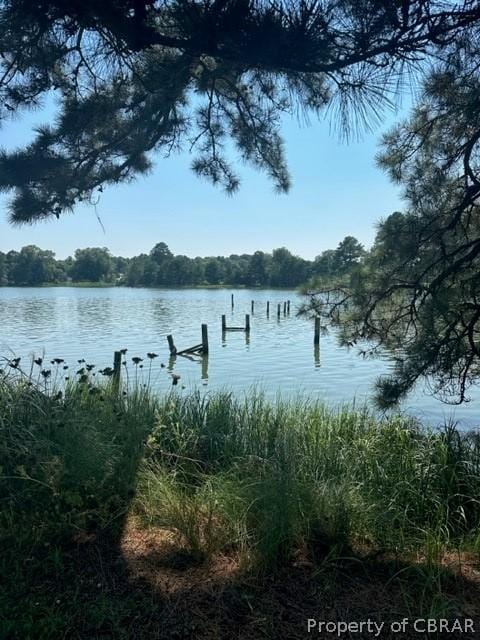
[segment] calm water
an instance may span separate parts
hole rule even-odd
[[[372,384],[378,375],[389,372],[388,360],[364,360],[355,351],[337,347],[334,335],[322,336],[319,353],[313,350],[313,322],[294,315],[302,297],[292,291],[222,290],[187,289],[174,290],[112,288],[0,288],[0,354],[21,356],[23,366],[32,354],[63,358],[76,369],[78,359],[84,358],[100,367],[111,366],[115,350],[127,348],[127,361],[134,355],[144,358],[144,369],[136,371],[146,379],[148,373],[147,352],[152,351],[160,355],[152,363],[151,380],[160,391],[171,389],[171,371],[181,376],[177,387],[182,394],[196,388],[215,389],[228,388],[239,394],[257,385],[270,396],[294,396],[306,394],[333,404],[355,401],[362,405],[372,392]],[[476,392],[473,402],[461,407],[452,407],[432,398],[425,389],[416,389],[401,408],[435,425],[451,415],[465,427],[480,427],[479,413],[480,393]],[[166,336],[171,333],[179,350],[201,342],[201,323],[208,323],[210,350],[208,359],[199,357],[170,360]],[[222,339],[221,314],[227,314],[227,325],[244,325],[245,313],[250,313],[250,300],[256,301],[249,338],[242,332],[229,332]],[[288,299],[292,302],[290,316],[277,316],[277,304]],[[135,378],[135,366],[129,365],[129,375]],[[270,317],[266,316],[266,301],[270,300]],[[231,308],[231,292],[235,297],[235,307]]]

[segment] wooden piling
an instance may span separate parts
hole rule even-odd
[[[114,387],[118,389],[120,385],[121,372],[121,368],[122,354],[120,351],[115,351],[114,354],[113,375],[113,379],[112,379]]]
[[[289,316],[290,312],[290,300],[287,300],[287,313]]]
[[[252,299],[251,304],[251,312],[253,315],[254,311],[254,302]]]
[[[222,325],[222,332],[225,332],[226,330],[226,315],[222,315],[221,317]]]
[[[177,350],[174,343],[173,336],[171,335],[167,335],[167,339],[169,347],[170,353],[171,355],[175,355],[177,352]]]
[[[207,354],[208,354],[209,349],[208,344],[208,329],[207,324],[203,324],[201,325],[202,335],[202,353]]]
[[[270,308],[270,303],[268,300],[267,302],[266,311],[268,317],[269,315],[269,310],[270,312],[269,306]]]
[[[320,318],[316,316],[315,320],[314,339],[314,343],[315,345],[319,345],[320,339]]]
[[[208,380],[208,363],[209,361],[208,354],[203,354],[201,361],[201,379],[205,381]]]
[[[286,315],[287,311],[287,304],[285,301],[283,304],[283,314]]]
[[[250,331],[250,315],[248,314],[246,314],[245,319],[245,330],[248,334]]]
[[[316,368],[320,367],[320,348],[319,344],[315,344],[314,347],[314,360],[315,366]]]
[[[281,305],[282,304],[278,303],[277,308],[277,318],[280,319],[281,311]]]
[[[234,295],[232,292],[231,297],[231,306],[233,310],[234,307]]]

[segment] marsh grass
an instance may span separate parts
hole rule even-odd
[[[141,385],[119,393],[108,378],[101,383],[70,381],[59,389],[28,377],[6,374],[0,377],[0,541],[2,545],[0,572],[8,589],[0,599],[0,607],[11,615],[0,620],[9,637],[53,637],[66,621],[51,619],[52,630],[36,635],[39,611],[20,597],[47,570],[59,575],[65,568],[65,553],[72,541],[92,534],[118,542],[129,517],[141,528],[166,528],[176,536],[179,546],[200,562],[218,554],[236,554],[244,571],[263,577],[282,570],[301,555],[313,568],[318,579],[332,575],[331,566],[346,559],[382,553],[396,562],[407,558],[418,563],[393,572],[390,578],[401,587],[406,611],[432,615],[449,613],[449,603],[443,594],[445,554],[466,552],[480,556],[480,435],[461,432],[452,423],[439,430],[426,430],[414,421],[397,416],[378,420],[367,409],[331,408],[309,400],[268,402],[262,394],[251,392],[241,400],[228,393],[155,396]]]
[[[171,524],[197,552],[203,545],[205,554],[218,547],[220,541],[231,537],[248,552],[255,564],[270,568],[284,561],[303,544],[314,553],[327,553],[333,546],[340,550],[358,543],[397,553],[421,550],[429,562],[435,563],[448,546],[478,548],[478,528],[480,513],[480,441],[477,434],[461,434],[452,424],[439,431],[426,431],[413,421],[395,417],[379,421],[365,409],[356,412],[348,409],[330,410],[322,405],[305,401],[269,403],[259,394],[238,400],[228,393],[205,396],[194,394],[186,397],[172,396],[159,405],[155,425],[148,439],[134,508],[151,522],[168,522],[167,512],[178,513],[181,505],[191,504],[191,519],[203,513],[199,521],[209,524],[204,530],[198,521],[195,528],[185,513],[176,525]],[[148,496],[161,494],[163,486],[168,488],[169,499],[152,501]],[[197,531],[194,543],[191,533]]]
[[[1,430],[0,453],[1,472],[0,479],[0,494],[2,501],[2,518],[26,523],[25,531],[34,533],[34,537],[40,539],[49,536],[55,539],[68,537],[77,531],[113,527],[117,518],[121,518],[127,509],[135,490],[136,476],[145,438],[154,420],[154,402],[140,392],[131,395],[126,399],[119,398],[109,383],[97,388],[75,383],[67,384],[62,393],[45,393],[41,388],[22,379],[11,380],[3,378],[0,382],[0,424]],[[17,536],[17,527],[11,526],[1,532]]]

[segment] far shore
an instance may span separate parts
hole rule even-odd
[[[4,285],[0,287],[5,289],[14,288],[108,288],[152,289],[176,290],[177,289],[211,289],[216,290],[225,289],[229,290],[233,289],[238,290],[276,290],[280,291],[285,290],[291,291],[297,289],[293,287],[258,286],[252,285],[238,285],[220,284],[216,285],[208,284],[173,285],[151,286],[144,285],[134,286],[121,283],[105,282],[70,282],[49,283],[37,285]]]

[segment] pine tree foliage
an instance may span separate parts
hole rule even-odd
[[[479,56],[464,48],[461,55],[450,60],[447,65],[430,75],[423,88],[423,102],[413,110],[411,117],[384,137],[379,163],[403,189],[407,207],[406,213],[396,212],[381,223],[373,247],[361,265],[349,278],[324,280],[313,293],[311,308],[329,317],[339,328],[343,344],[363,344],[366,352],[377,353],[386,350],[395,355],[396,364],[391,376],[377,381],[378,399],[383,406],[389,406],[402,399],[421,377],[430,382],[433,392],[446,401],[460,403],[469,399],[468,389],[480,376],[480,80],[478,73]]]
[[[181,148],[194,150],[193,171],[231,193],[239,187],[239,177],[228,153],[232,141],[243,160],[268,173],[278,191],[288,191],[290,181],[280,131],[281,118],[287,113],[318,114],[328,106],[344,133],[357,125],[368,125],[377,119],[406,72],[421,68],[425,60],[451,49],[460,38],[475,39],[480,17],[479,3],[467,0],[459,4],[437,0],[181,0],[33,0],[1,0],[0,5],[0,118],[3,122],[29,108],[39,108],[48,96],[55,98],[57,109],[56,121],[40,129],[28,147],[0,155],[0,189],[12,193],[11,220],[18,225],[61,214],[83,201],[91,201],[105,185],[129,181],[150,169],[154,151],[166,155]]]

